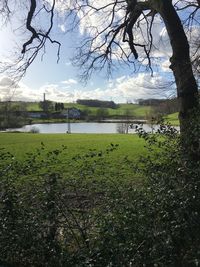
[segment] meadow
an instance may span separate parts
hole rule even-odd
[[[111,144],[118,144],[120,149],[116,152],[116,156],[123,156],[128,155],[131,159],[136,157],[144,150],[143,146],[144,142],[136,135],[110,134],[46,134],[42,134],[20,133],[0,133],[0,146],[5,148],[10,152],[17,156],[22,157],[25,153],[30,152],[39,147],[42,141],[48,149],[55,149],[61,147],[63,145],[67,146],[69,153],[69,157],[77,153],[84,153],[91,149],[95,149],[100,150],[107,147]]]
[[[22,160],[25,158],[27,153],[33,153],[42,147],[44,143],[45,151],[62,150],[65,146],[65,152],[62,156],[62,165],[64,161],[68,166],[68,170],[74,170],[73,162],[73,158],[78,156],[82,156],[93,153],[99,153],[104,156],[105,160],[110,162],[113,167],[117,169],[123,168],[121,167],[126,168],[126,161],[134,162],[141,154],[145,154],[144,141],[136,135],[110,134],[42,134],[20,133],[0,133],[0,147],[13,154],[17,159]],[[127,164],[127,170],[125,170],[128,176],[132,175],[132,170],[130,170],[130,164]],[[114,147],[116,149],[111,149]],[[107,153],[111,150],[111,152]]]
[[[108,111],[108,117],[121,117],[128,116],[140,119],[146,118],[147,114],[152,110],[152,107],[148,106],[143,106],[136,104],[120,104],[119,103],[118,108],[114,109],[108,108],[105,109]],[[89,114],[95,116],[99,108],[95,107],[90,107],[78,104],[72,103],[66,103],[65,106],[65,108],[71,107],[75,107],[81,110],[85,110],[89,111]]]

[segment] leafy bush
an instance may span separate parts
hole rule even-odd
[[[42,143],[40,148],[35,152],[27,154],[27,158],[23,161],[19,161],[12,155],[1,149],[0,152],[0,173],[1,177],[0,184],[0,256],[0,261],[13,266],[86,266],[90,258],[90,252],[95,243],[92,237],[94,233],[96,225],[94,211],[101,204],[105,191],[106,177],[107,169],[104,156],[113,151],[117,146],[113,144],[103,152],[92,150],[84,155],[78,155],[73,159],[74,163],[74,172],[66,175],[67,163],[63,161],[64,157],[60,155],[67,152],[65,146],[60,150],[47,151]]]
[[[152,245],[149,249],[149,255],[151,255],[151,261],[161,266],[194,266],[200,262],[200,227],[199,223],[200,205],[200,195],[199,191],[200,181],[200,160],[195,161],[191,160],[191,151],[192,147],[187,146],[187,152],[183,143],[183,139],[174,128],[169,125],[165,125],[161,124],[157,134],[151,135],[145,133],[142,129],[138,129],[139,135],[147,141],[149,153],[145,157],[141,157],[138,169],[147,179],[147,190],[149,197],[149,206],[152,211],[151,215],[152,225]],[[192,131],[195,136],[199,138],[199,131]]]

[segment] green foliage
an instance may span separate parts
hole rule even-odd
[[[200,107],[196,108],[189,112],[184,122],[182,122],[181,137],[181,142],[182,148],[185,154],[189,157],[191,162],[192,161],[199,162],[200,158],[200,111]]]
[[[27,123],[27,116],[26,109],[26,105],[20,102],[18,103],[17,103],[9,101],[5,102],[0,102],[0,129],[13,128],[20,127],[24,124]]]
[[[94,237],[97,230],[96,216],[94,216],[95,210],[100,207],[110,181],[107,182],[109,163],[106,163],[106,155],[117,149],[118,145],[111,144],[108,148],[103,151],[90,150],[85,155],[78,155],[73,158],[75,166],[74,171],[66,177],[64,171],[66,163],[60,154],[67,153],[66,147],[49,151],[45,147],[42,142],[41,147],[34,153],[28,153],[26,158],[22,161],[17,160],[13,155],[1,149],[0,154],[1,161],[0,172],[1,176],[0,185],[1,191],[0,198],[0,261],[15,266],[88,266],[92,252],[96,243]],[[95,178],[101,176],[103,179]],[[48,167],[48,173],[45,171]]]
[[[96,100],[88,99],[79,99],[75,102],[77,102],[77,104],[84,105],[90,107],[106,108],[110,108],[114,109],[117,108],[117,104],[113,101],[105,101],[94,99]]]
[[[53,102],[48,100],[44,100],[44,101],[39,102],[39,106],[45,113],[49,113],[53,111],[54,110],[54,106]]]
[[[61,103],[57,102],[59,103],[56,102],[54,107],[55,111],[65,110],[64,109],[64,103]]]
[[[96,114],[97,119],[99,120],[103,120],[107,118],[109,113],[107,109],[105,108],[98,108]]]
[[[138,168],[142,175],[147,176],[147,192],[149,196],[148,206],[151,211],[150,216],[152,223],[151,230],[152,232],[151,237],[153,240],[153,246],[148,248],[151,261],[161,266],[193,266],[200,261],[200,228],[199,224],[200,204],[200,194],[198,189],[200,185],[200,159],[195,161],[191,160],[191,152],[193,148],[187,145],[187,152],[185,146],[188,140],[184,141],[184,145],[182,139],[175,129],[169,125],[167,126],[161,124],[158,134],[152,135],[147,134],[141,129],[138,130],[140,135],[147,141],[149,152],[147,156],[141,158]],[[195,129],[200,127],[196,120],[197,125],[191,124],[192,134],[199,138],[199,134]],[[194,136],[190,140],[195,140]]]
[[[145,139],[148,153],[140,157],[137,164],[133,164],[133,168],[144,178],[141,186],[134,184],[122,185],[116,184],[108,189],[102,210],[99,216],[99,242],[95,248],[95,259],[98,264],[93,266],[129,266],[157,266],[198,266],[200,259],[200,227],[199,223],[200,205],[200,195],[199,191],[200,181],[200,161],[191,161],[191,156],[189,151],[185,152],[179,133],[172,127],[161,123],[160,128],[157,133],[153,135],[145,132],[142,128],[138,128],[138,132],[139,136]],[[193,134],[197,133],[194,126]]]

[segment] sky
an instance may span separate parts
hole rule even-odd
[[[169,83],[173,80],[173,76],[169,68],[169,58],[171,54],[171,48],[165,28],[158,18],[152,30],[156,45],[153,51],[154,63],[153,68],[154,70],[153,77],[151,72],[146,71],[145,62],[141,62],[139,50],[139,59],[137,63],[139,71],[134,72],[134,66],[127,66],[122,64],[116,67],[111,76],[108,77],[106,70],[98,71],[92,75],[86,84],[81,81],[79,75],[81,70],[72,64],[71,59],[75,51],[75,47],[80,43],[80,37],[87,36],[87,24],[93,24],[99,27],[98,22],[98,18],[91,16],[86,20],[83,19],[78,28],[74,32],[66,33],[66,23],[64,19],[55,22],[54,29],[54,37],[61,42],[60,60],[57,64],[57,46],[50,44],[47,45],[45,55],[40,54],[28,69],[25,76],[14,87],[11,79],[4,73],[0,75],[0,97],[1,101],[9,99],[20,101],[42,101],[44,92],[46,95],[46,99],[58,102],[74,102],[78,99],[89,99],[112,100],[118,103],[131,102],[135,102],[141,98],[164,98],[172,96],[175,93],[173,85],[169,91]],[[21,49],[23,41],[27,40],[27,36],[20,27],[20,23],[14,19],[8,24],[0,29],[0,57],[2,62],[5,58],[6,61],[12,60],[12,55]],[[62,10],[58,10],[58,13],[62,14]]]

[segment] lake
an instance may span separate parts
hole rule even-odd
[[[94,122],[82,122],[80,123],[70,123],[71,133],[117,133],[120,123],[115,122],[111,123],[105,123],[107,122],[102,123]],[[41,133],[66,133],[68,130],[68,124],[66,123],[48,123],[46,124],[39,124],[25,125],[24,127],[20,128],[13,129],[10,131],[15,131],[28,132],[32,130],[30,129],[36,129]],[[153,129],[147,124],[143,124],[143,126],[144,130],[149,132]],[[129,129],[129,133],[135,133],[135,129]],[[156,128],[159,126],[153,126]]]

